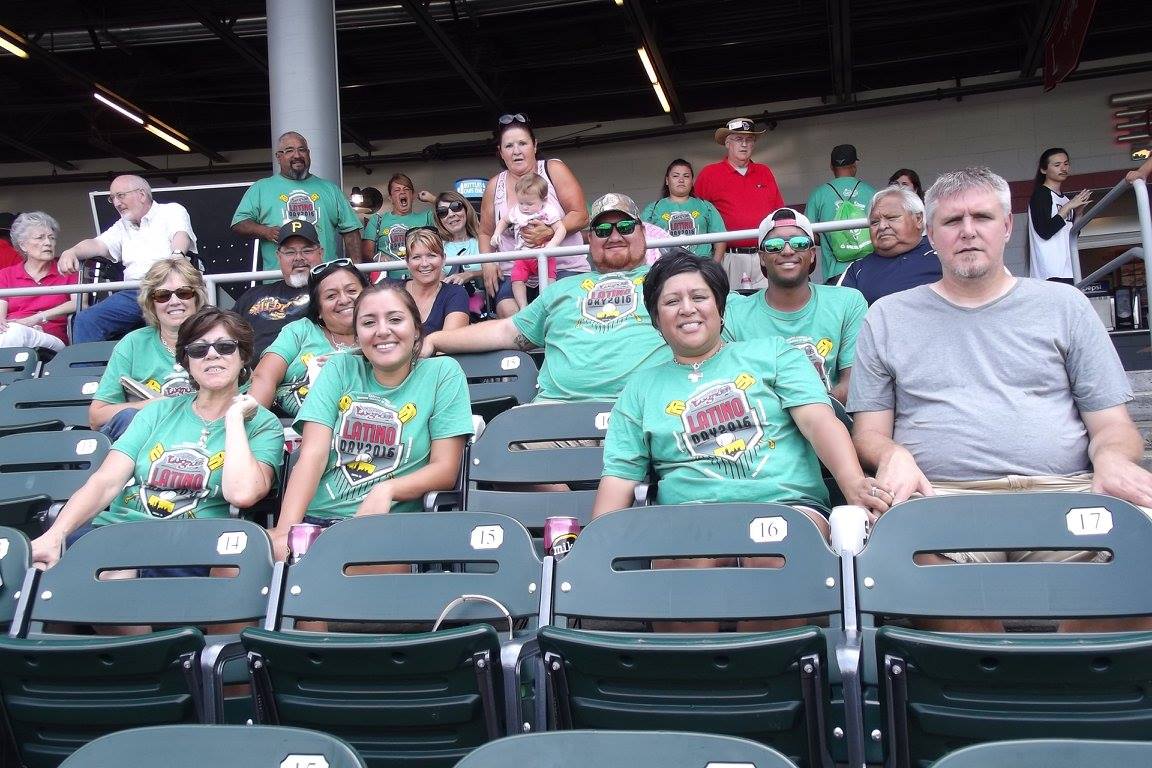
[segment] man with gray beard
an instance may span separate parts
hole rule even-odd
[[[241,199],[233,218],[231,228],[238,236],[260,240],[261,270],[277,269],[276,246],[281,225],[294,220],[303,220],[313,225],[320,237],[320,244],[331,259],[341,254],[341,240],[344,256],[359,262],[361,223],[338,185],[310,173],[310,151],[307,140],[297,132],[286,132],[279,138],[275,155],[279,168],[278,174],[254,182]]]
[[[309,301],[308,281],[311,268],[324,261],[324,251],[315,228],[306,221],[290,221],[278,229],[276,254],[284,280],[254,286],[244,293],[234,306],[234,310],[248,321],[254,329],[254,360],[258,360],[267,346],[271,344],[286,324],[305,316]]]
[[[859,333],[847,407],[855,416],[853,439],[865,470],[874,469],[877,482],[895,505],[915,494],[1034,491],[1089,491],[1108,494],[1145,507],[1152,506],[1152,475],[1139,466],[1144,444],[1125,407],[1132,398],[1130,385],[1109,337],[1082,293],[1065,285],[1012,276],[1004,267],[1003,253],[1012,229],[1010,191],[1004,179],[985,168],[971,168],[943,174],[926,194],[927,233],[941,260],[942,279],[879,299],[870,309]]]

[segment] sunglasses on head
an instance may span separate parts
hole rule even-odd
[[[352,260],[347,258],[341,258],[321,263],[310,268],[310,275],[315,276],[321,275],[330,270],[343,267],[349,267],[353,266]]]
[[[151,300],[156,303],[167,303],[171,299],[173,295],[182,300],[190,300],[196,297],[196,291],[194,288],[185,286],[174,290],[159,288],[152,291],[150,295]]]
[[[636,220],[632,219],[624,219],[616,222],[606,222],[594,225],[590,228],[593,235],[601,239],[606,239],[611,236],[613,228],[622,236],[628,236],[632,234],[640,223]]]
[[[786,239],[779,237],[766,238],[761,242],[760,249],[768,253],[782,253],[786,245],[790,246],[793,251],[800,251],[810,249],[813,245],[813,239],[805,235],[798,235]]]
[[[465,204],[459,201],[451,201],[453,202],[442,204],[438,204],[436,209],[437,211],[437,215],[442,218],[446,216],[450,213],[458,213],[464,210]]]
[[[515,122],[527,124],[529,120],[521,113],[514,114],[507,114],[501,115],[498,119],[500,125],[509,125]]]
[[[238,350],[238,342],[231,340],[220,340],[212,342],[198,342],[185,346],[185,353],[189,358],[200,359],[205,357],[208,353],[209,349],[214,349],[220,356],[228,356],[234,353]]]

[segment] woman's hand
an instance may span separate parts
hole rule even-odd
[[[289,530],[278,527],[269,530],[269,537],[272,543],[273,557],[274,561],[283,561],[287,559],[288,555],[288,540]]]
[[[36,314],[23,318],[13,318],[8,321],[9,322],[29,327],[40,327],[45,321],[42,313],[36,313]]]
[[[521,236],[526,246],[530,248],[540,248],[546,246],[552,238],[555,232],[553,227],[538,220],[533,220],[520,229]]]
[[[62,537],[51,529],[31,542],[31,557],[33,565],[45,569],[52,567],[61,558],[64,542]]]
[[[242,422],[250,419],[256,414],[259,404],[253,397],[247,394],[239,394],[233,398],[232,403],[226,412],[226,421],[234,421],[238,419]]]
[[[389,513],[393,499],[393,490],[391,481],[385,480],[376,485],[365,497],[356,512],[356,516],[363,516]]]
[[[869,522],[874,522],[877,517],[889,509],[893,500],[893,494],[885,488],[873,477],[865,476],[855,483],[841,489],[845,494],[845,499],[848,504],[864,507],[869,513]]]
[[[495,297],[499,289],[502,278],[502,273],[499,264],[492,262],[487,262],[482,265],[483,280],[486,292],[490,297]]]

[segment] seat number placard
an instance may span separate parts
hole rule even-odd
[[[749,526],[749,535],[752,542],[761,543],[779,542],[786,539],[788,534],[788,525],[787,520],[779,516],[761,517],[753,519]]]
[[[1089,508],[1073,508],[1066,514],[1066,522],[1068,531],[1078,536],[1109,534],[1113,527],[1113,519],[1110,511],[1103,507],[1093,507]]]
[[[475,527],[471,532],[470,539],[470,546],[475,550],[486,550],[497,549],[502,545],[504,532],[501,526],[497,525],[483,525]]]

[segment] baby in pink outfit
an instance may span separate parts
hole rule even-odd
[[[521,236],[521,229],[532,222],[540,222],[553,227],[554,235],[544,247],[557,246],[568,234],[562,222],[563,211],[546,201],[549,192],[547,181],[536,173],[529,173],[516,181],[515,192],[518,203],[514,206],[508,206],[506,214],[497,222],[490,242],[493,248],[499,248],[499,239],[509,227],[513,228],[517,250],[528,248]],[[513,297],[520,309],[527,305],[527,285],[538,285],[538,263],[536,258],[516,260],[511,273]],[[555,280],[556,270],[553,258],[548,258],[548,277]]]

